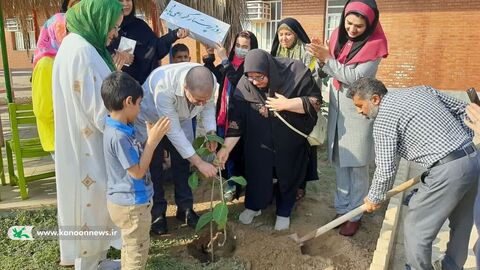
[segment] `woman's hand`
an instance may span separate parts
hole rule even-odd
[[[215,53],[215,48],[208,46],[210,45],[204,44],[203,44],[208,55],[211,55]]]
[[[218,165],[221,169],[225,169],[225,165],[227,161],[229,156],[229,152],[226,147],[222,147],[217,153],[216,156],[218,164]]]
[[[312,43],[306,44],[306,48],[308,52],[315,56],[318,60],[324,63],[331,57],[329,50],[328,41],[326,43],[322,45],[317,43]]]
[[[282,95],[278,93],[275,93],[275,98],[272,97],[268,97],[266,103],[266,107],[270,109],[272,111],[282,111],[287,110],[289,109],[291,104],[291,100]]]
[[[181,39],[185,38],[189,35],[189,31],[188,29],[180,28],[176,31],[178,32],[176,33],[178,38]]]
[[[215,49],[217,53],[217,54],[220,58],[222,61],[228,59],[227,53],[225,48],[219,43],[216,43],[215,45]]]
[[[130,53],[131,49],[126,49],[128,50],[121,51],[115,50],[115,54],[113,56],[113,60],[117,70],[121,70],[124,65],[130,65],[133,63],[134,59],[134,55]]]

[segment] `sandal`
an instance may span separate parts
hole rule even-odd
[[[297,191],[296,197],[296,201],[298,201],[305,197],[306,193],[305,189],[298,188]]]

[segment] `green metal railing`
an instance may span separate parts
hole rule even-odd
[[[10,78],[10,71],[8,61],[8,56],[7,51],[5,34],[4,21],[2,2],[1,0],[0,2],[0,42],[2,57],[5,82],[6,91],[8,103],[12,103],[13,101],[11,85]]]

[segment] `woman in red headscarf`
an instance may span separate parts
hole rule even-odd
[[[388,53],[387,39],[379,22],[379,13],[375,0],[349,0],[345,6],[342,15],[339,27],[333,32],[328,43],[324,45],[314,44],[307,45],[307,50],[316,56],[323,64],[322,70],[334,79],[330,87],[328,127],[328,156],[335,166],[336,170],[336,179],[335,208],[338,216],[343,215],[361,205],[368,192],[369,180],[368,165],[373,157],[373,142],[372,133],[373,121],[357,113],[352,100],[346,97],[347,90],[350,84],[362,77],[375,77],[381,59],[387,57]],[[341,225],[340,234],[348,236],[354,235],[359,228],[361,215]]]

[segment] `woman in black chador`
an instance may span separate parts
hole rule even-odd
[[[278,179],[278,189],[276,193],[277,218],[275,226],[276,230],[288,229],[292,209],[295,202],[296,190],[306,174],[309,145],[306,139],[293,131],[276,117],[268,110],[276,110],[288,122],[303,133],[309,134],[315,125],[321,102],[320,90],[313,80],[310,70],[300,61],[284,58],[275,58],[263,50],[255,49],[247,54],[244,65],[245,75],[240,79],[230,105],[229,112],[229,123],[224,146],[216,155],[223,166],[231,150],[242,136],[244,142],[245,164],[245,175],[248,182],[245,197],[245,209],[241,214],[239,218],[242,223],[247,224],[251,223],[254,217],[261,214],[261,210],[267,207],[273,199],[273,177]]]

